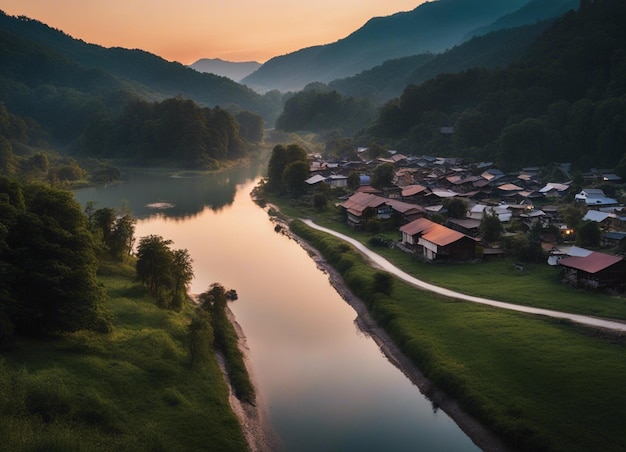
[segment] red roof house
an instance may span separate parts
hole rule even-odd
[[[584,287],[596,289],[600,288],[615,287],[626,284],[626,261],[620,256],[615,256],[597,252],[592,252],[586,256],[574,256],[561,259],[559,265],[565,268],[565,279],[579,287]]]
[[[420,218],[399,228],[402,235],[402,242],[411,248],[418,254],[428,261],[443,260],[473,260],[476,256],[476,250],[477,244],[475,240],[457,231],[453,230],[424,218]]]

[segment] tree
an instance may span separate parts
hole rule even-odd
[[[571,204],[564,207],[559,211],[564,220],[568,228],[572,229],[576,228],[584,216],[586,212],[586,206],[573,204]]]
[[[135,240],[134,234],[136,221],[129,212],[123,215],[116,218],[110,236],[108,245],[112,257],[120,261],[124,261],[132,252]]]
[[[171,250],[168,246],[173,242],[155,234],[141,238],[138,247],[136,269],[138,279],[145,284],[152,295],[156,297],[160,306],[172,310],[179,311],[182,307],[189,284],[193,278],[192,260],[187,250]]]
[[[289,194],[296,197],[306,192],[306,184],[305,182],[309,175],[310,166],[308,162],[300,161],[295,161],[288,164],[283,171],[283,183],[284,191]]]
[[[169,248],[172,241],[163,239],[160,235],[150,235],[141,238],[138,245],[136,269],[137,277],[159,301],[164,299],[168,288],[172,286],[170,270],[173,268],[173,256]]]
[[[460,198],[455,197],[449,199],[445,201],[444,205],[447,209],[448,215],[451,218],[462,219],[466,217],[467,209],[467,204]]]
[[[595,247],[599,245],[601,237],[601,232],[597,222],[591,221],[581,221],[577,226],[575,230],[576,238],[575,242],[577,246],[586,247]]]
[[[495,242],[500,240],[501,235],[503,228],[498,216],[493,210],[491,213],[487,213],[487,209],[484,209],[482,217],[480,227],[480,231],[482,235],[483,239],[486,243]]]
[[[372,176],[372,186],[376,188],[381,189],[390,185],[391,185],[395,174],[395,166],[391,163],[383,163],[375,167]]]
[[[313,205],[315,209],[315,210],[320,212],[326,210],[327,206],[328,200],[325,194],[323,193],[316,193],[313,197]]]
[[[357,190],[360,186],[360,174],[355,171],[351,171],[348,176],[347,183],[348,187],[353,190]]]
[[[11,322],[18,334],[39,336],[88,329],[106,332],[112,328],[102,305],[106,296],[96,276],[98,264],[96,253],[97,246],[87,227],[87,222],[80,206],[70,193],[42,185],[24,185],[23,190],[24,207],[19,206],[19,197],[0,195],[3,218],[0,222],[0,261],[3,282],[0,286],[0,310]]]
[[[291,144],[287,146],[281,144],[274,146],[268,165],[268,180],[265,189],[271,192],[285,193],[283,174],[287,166],[291,163],[298,161],[308,163],[308,158],[305,150],[297,144]]]
[[[244,140],[255,143],[260,142],[263,138],[265,127],[263,117],[247,111],[240,111],[234,116],[239,125],[239,133]]]
[[[226,306],[229,299],[226,289],[219,283],[212,283],[208,290],[199,295],[200,306],[204,309],[210,312],[211,311],[218,308],[222,309]]]
[[[192,264],[192,260],[187,249],[179,249],[173,251],[173,260],[172,277],[173,281],[171,302],[169,308],[178,312],[182,309],[183,303],[186,298],[188,287],[194,276]]]

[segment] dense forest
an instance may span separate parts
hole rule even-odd
[[[470,69],[458,74],[442,74],[420,85],[409,85],[400,97],[384,104],[377,120],[357,134],[357,142],[365,144],[376,141],[410,153],[456,156],[479,160],[495,161],[506,171],[528,165],[542,165],[552,162],[571,162],[576,168],[603,167],[613,168],[624,158],[626,141],[626,30],[622,25],[626,17],[626,3],[619,0],[597,0],[584,3],[579,11],[568,13],[540,37],[523,57],[504,69]],[[451,136],[440,133],[443,126],[454,126]]]
[[[554,19],[529,25],[499,30],[475,37],[440,54],[427,53],[389,60],[377,66],[350,77],[331,81],[325,89],[336,90],[344,95],[369,99],[379,104],[399,96],[408,84],[420,84],[442,73],[457,73],[474,67],[493,68],[506,66],[522,55],[539,35],[547,29]]]
[[[0,287],[0,343],[7,344],[14,332],[22,335],[41,336],[85,329],[106,331],[110,329],[109,319],[102,309],[105,295],[96,277],[98,265],[98,243],[90,231],[84,214],[70,192],[57,189],[41,184],[22,185],[8,178],[0,177]]]
[[[84,157],[115,157],[142,164],[165,162],[177,165],[201,168],[215,168],[219,160],[239,158],[247,154],[248,144],[262,141],[265,121],[261,115],[240,107],[247,106],[262,112],[275,111],[283,100],[281,95],[270,93],[263,97],[223,77],[200,73],[179,64],[170,63],[146,52],[104,48],[74,39],[39,22],[21,17],[13,17],[0,13],[0,174],[16,176],[24,180],[70,181],[85,180],[88,175],[92,182],[105,182],[118,177],[110,167],[85,163]],[[208,105],[211,100],[223,103],[223,107]]]
[[[319,132],[335,129],[346,135],[351,135],[363,125],[368,123],[375,118],[376,113],[375,104],[369,100],[356,98],[349,96],[344,96],[335,91],[318,91],[313,84],[310,88],[299,92],[288,98],[284,106],[283,111],[276,121],[276,129],[288,132],[300,131],[305,130]]]
[[[238,159],[246,156],[249,142],[258,142],[263,136],[264,123],[261,117],[248,112],[242,112],[237,115],[238,121],[231,113],[218,107],[212,108],[200,108],[193,101],[173,98],[160,102],[151,103],[143,101],[130,102],[119,117],[113,118],[103,115],[92,117],[82,137],[72,147],[73,151],[78,154],[110,158],[120,158],[127,159],[135,163],[152,164],[163,162],[178,163],[189,167],[209,169],[218,167],[220,161]]]

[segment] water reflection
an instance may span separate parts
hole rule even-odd
[[[256,171],[235,172],[217,176],[219,182],[191,179],[197,186],[181,186],[152,177],[126,181],[126,187],[135,187],[141,194],[123,193],[124,198],[113,199],[108,188],[102,191],[106,197],[81,198],[96,201],[100,207],[118,206],[121,199],[130,200],[133,211],[152,202],[172,202],[176,207],[164,210],[162,215],[145,215],[136,225],[136,237],[157,234],[172,240],[174,248],[187,248],[192,256],[195,276],[190,290],[194,293],[204,292],[214,281],[237,291],[239,299],[230,306],[247,337],[250,360],[260,396],[272,425],[289,451],[472,451],[478,449],[447,415],[433,406],[406,377],[385,358],[373,339],[354,327],[356,313],[340,296],[304,249],[286,236],[276,232],[266,213],[251,201],[250,193],[257,181],[250,177]],[[207,190],[219,198],[220,190],[216,186],[229,186],[228,202],[209,200]],[[193,214],[178,211],[183,206],[191,206]],[[201,202],[185,199],[201,195]],[[177,216],[170,215],[172,209],[177,209]]]
[[[185,172],[157,169],[124,169],[125,178],[121,181],[102,187],[91,187],[75,190],[75,197],[83,205],[90,201],[96,202],[96,209],[106,207],[121,208],[122,206],[130,208],[135,218],[142,219],[158,216],[184,220],[195,217],[206,208],[219,211],[232,205],[238,186],[256,178],[263,173],[265,162],[255,161],[250,164],[215,173]]]

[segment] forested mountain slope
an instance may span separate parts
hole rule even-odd
[[[242,83],[262,91],[271,89],[288,90],[297,90],[312,82],[327,82],[353,75],[389,60],[427,52],[440,53],[466,40],[475,30],[495,23],[500,17],[513,13],[528,4],[530,0],[439,0],[422,4],[412,11],[395,14],[391,16],[373,18],[362,27],[346,37],[331,44],[314,46],[271,59],[252,74],[243,79]],[[551,5],[555,3],[571,2],[573,0],[555,0],[555,2],[540,2],[538,6],[544,5],[543,13],[538,16],[545,20],[553,13]],[[533,24],[537,19],[537,15],[524,17]]]
[[[526,165],[542,165],[553,161],[570,162],[579,168],[600,167],[615,167],[626,152],[626,36],[626,3],[620,0],[597,0],[584,3],[580,10],[566,14],[533,44],[525,56],[506,68],[497,70],[472,69],[459,74],[441,75],[420,85],[409,85],[400,97],[389,102],[383,107],[377,121],[359,134],[358,140],[363,142],[377,141],[387,143],[407,152],[464,156],[478,160],[495,160],[505,169],[514,169]],[[441,126],[454,126],[454,134],[446,137],[440,133]]]
[[[521,56],[543,31],[549,27],[552,21],[544,21],[536,24],[495,31],[472,39],[440,54],[423,54],[386,61],[380,65],[351,77],[335,80],[328,84],[328,89],[335,90],[345,95],[366,98],[378,103],[386,101],[399,96],[409,83],[419,84],[442,73],[456,73],[474,67],[492,68],[505,66]]]
[[[262,97],[253,91],[227,78],[196,71],[179,63],[169,62],[157,56],[141,50],[133,50],[118,48],[106,48],[75,39],[59,30],[53,29],[40,22],[23,17],[15,17],[0,13],[0,30],[45,47],[81,65],[87,69],[97,69],[107,72],[121,80],[129,82],[144,96],[155,100],[170,97],[181,96],[209,106],[235,107],[261,113],[267,113],[270,108],[266,108]]]

